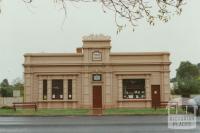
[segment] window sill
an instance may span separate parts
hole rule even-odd
[[[43,101],[38,101],[39,103],[46,102],[79,102],[76,100],[41,100]]]
[[[153,100],[150,99],[121,99],[123,100],[118,100],[118,102],[149,102]]]

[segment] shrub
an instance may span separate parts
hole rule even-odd
[[[2,106],[1,109],[13,109],[13,107],[9,106]]]

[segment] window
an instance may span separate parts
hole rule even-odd
[[[72,79],[69,79],[68,82],[68,99],[72,99]]]
[[[93,81],[101,81],[101,74],[93,74],[92,77],[93,77]]]
[[[63,80],[52,80],[52,99],[63,99]]]
[[[47,100],[47,80],[43,80],[43,100]]]
[[[145,79],[123,79],[123,99],[144,99],[145,97]]]

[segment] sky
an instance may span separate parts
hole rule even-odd
[[[0,81],[6,78],[11,82],[17,78],[23,79],[23,65],[24,59],[23,55],[26,53],[49,52],[56,53],[75,52],[75,49],[82,46],[82,36],[92,34],[103,34],[111,36],[112,40],[112,52],[151,52],[166,51],[170,52],[170,60],[172,63],[170,67],[171,72],[169,77],[172,78],[176,75],[176,71],[181,61],[189,61],[195,64],[200,63],[200,15],[199,10],[200,0],[188,0],[187,4],[183,7],[182,15],[173,17],[168,23],[158,23],[154,26],[151,26],[147,23],[141,21],[133,32],[131,26],[124,29],[120,34],[116,34],[117,29],[115,23],[113,13],[110,12],[104,13],[101,6],[97,3],[69,3],[67,6],[67,16],[63,25],[64,14],[58,5],[54,5],[53,0],[35,0],[35,2],[30,5],[26,5],[20,0],[4,0],[1,4],[2,12],[0,15]]]

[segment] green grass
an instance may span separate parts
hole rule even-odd
[[[17,111],[15,111],[12,109],[0,109],[0,116],[70,116],[87,115],[91,115],[91,111],[88,109],[40,109],[37,111],[36,111],[33,109],[17,109]],[[120,108],[116,108],[112,109],[107,109],[103,111],[103,115],[167,115],[168,113],[167,109],[163,108],[158,109],[156,110],[152,108],[136,109],[127,109],[123,108],[119,109]],[[175,113],[175,109],[173,109],[172,108],[171,113]],[[181,109],[179,109],[179,113],[184,111]]]
[[[0,116],[59,116],[76,115],[88,115],[89,111],[88,109],[40,109],[37,111],[36,111],[33,109],[17,109],[17,111],[15,111],[12,109],[0,109]]]
[[[155,110],[156,109],[151,108],[137,109],[127,109],[123,108],[119,109],[115,108],[117,109],[108,109],[104,110],[104,114],[107,115],[166,115],[168,114],[168,110],[164,108],[160,108]],[[173,109],[172,108],[171,113],[175,113],[175,109]],[[181,110],[178,111],[181,112]]]

